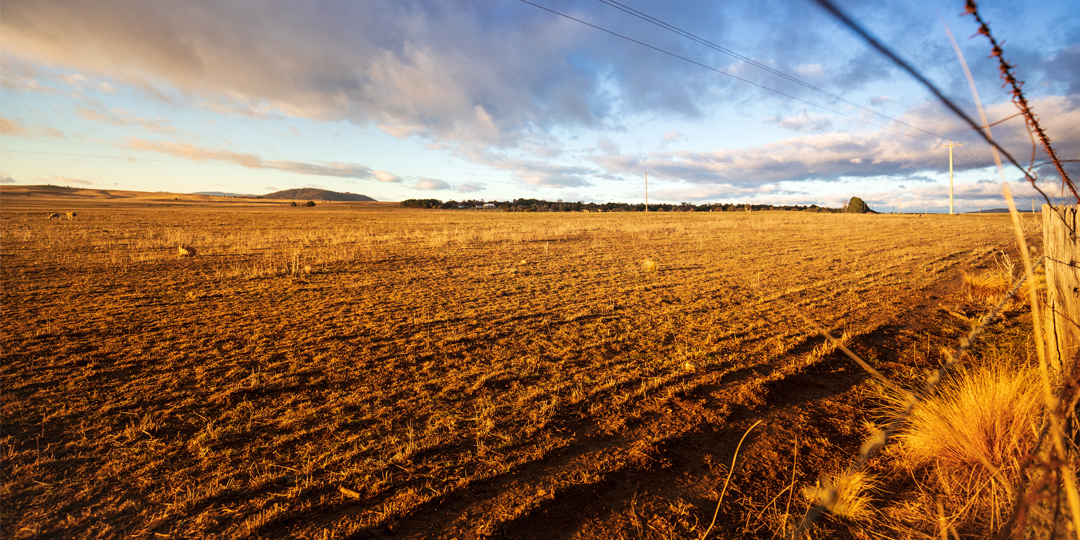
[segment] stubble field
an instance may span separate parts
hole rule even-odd
[[[821,473],[846,467],[859,446],[871,384],[798,316],[797,307],[899,380],[916,380],[939,361],[919,325],[933,326],[939,340],[961,335],[926,318],[940,311],[961,270],[987,264],[1013,234],[1007,220],[985,216],[887,216],[784,213],[514,214],[473,211],[411,211],[376,205],[321,205],[315,208],[218,204],[124,204],[102,201],[34,206],[6,196],[2,213],[2,404],[3,512],[0,534],[6,538],[59,537],[527,537],[698,537],[710,523],[741,434],[757,420],[766,421],[746,440],[712,536],[769,536],[799,517],[809,504],[789,484],[812,485]],[[73,221],[43,219],[52,208],[79,211]],[[177,244],[196,246],[198,257],[178,258]]]

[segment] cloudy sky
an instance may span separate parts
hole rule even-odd
[[[856,194],[880,211],[948,210],[948,139],[964,144],[955,153],[957,210],[1001,207],[1001,180],[987,145],[924,89],[807,0],[764,1],[522,0],[360,0],[288,1],[4,0],[0,5],[0,182],[179,192],[211,191],[258,194],[300,186],[365,194],[386,201],[416,198],[505,200],[519,197],[591,201],[643,202],[647,173],[650,202],[742,202],[838,206]],[[945,27],[950,28],[968,64],[988,118],[995,137],[1027,167],[1033,150],[1023,121],[1001,85],[996,65],[972,17],[962,15],[963,2],[841,0],[837,4],[926,75],[975,119],[974,99]],[[1000,41],[1062,159],[1080,159],[1080,17],[1071,0],[1027,1],[983,0],[979,9]],[[1059,194],[1059,178],[1050,167],[1036,168],[1048,189]],[[1005,169],[1021,198],[1032,196],[1015,167]],[[1070,175],[1080,178],[1080,164],[1071,163]]]

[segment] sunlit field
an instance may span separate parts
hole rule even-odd
[[[24,204],[5,194],[0,221],[2,256],[2,537],[262,537],[266,538],[425,537],[699,537],[712,519],[739,440],[751,423],[764,420],[742,446],[712,537],[769,537],[796,524],[809,505],[802,489],[849,464],[874,417],[877,389],[799,316],[803,312],[898,381],[916,381],[940,362],[936,348],[959,338],[977,312],[962,306],[961,272],[990,267],[1014,235],[1008,220],[993,216],[860,215],[783,213],[518,214],[477,211],[429,211],[342,204],[297,209],[277,204],[150,203]],[[838,520],[823,523],[822,535],[848,536],[860,527]],[[48,213],[72,210],[76,219],[46,220]],[[179,258],[179,244],[196,247],[198,257]]]

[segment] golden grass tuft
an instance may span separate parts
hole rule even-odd
[[[1012,288],[1015,278],[1012,273],[1004,269],[998,269],[972,273],[964,272],[962,276],[964,290],[970,300],[984,300],[990,304],[996,304]],[[1028,290],[1030,283],[1025,282],[1011,298],[1026,305],[1029,297]],[[1038,273],[1035,282],[1036,292],[1045,289],[1045,274]]]
[[[945,496],[950,510],[960,514],[953,517],[958,524],[1000,525],[1003,513],[1009,506],[1024,473],[1018,462],[1032,450],[1045,412],[1037,370],[1007,362],[997,362],[968,368],[954,374],[943,381],[937,393],[914,409],[905,428],[898,436],[900,465],[910,471],[924,473],[929,485]],[[896,397],[894,403],[896,407],[902,407],[902,398]]]
[[[874,510],[872,493],[877,490],[878,484],[871,475],[864,471],[850,472],[846,471],[838,475],[826,477],[812,487],[808,486],[803,489],[803,493],[807,500],[813,504],[823,505],[833,514],[839,517],[854,521],[863,521],[872,517]],[[830,502],[830,492],[835,488],[835,495]]]
[[[1002,272],[998,271],[985,271],[978,273],[968,273],[966,271],[963,275],[964,286],[970,297],[974,298],[996,300],[1000,299],[1011,287],[1011,277]]]

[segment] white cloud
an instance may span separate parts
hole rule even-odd
[[[26,134],[29,131],[19,123],[13,120],[0,116],[0,134],[12,136],[21,136]]]
[[[90,186],[94,185],[94,182],[83,178],[68,177],[62,176],[56,176],[55,181],[60,185],[69,185],[73,184]]]
[[[60,80],[70,85],[74,86],[78,86],[82,84],[87,80],[86,76],[79,73],[72,73],[60,77]]]
[[[823,76],[825,73],[825,69],[822,64],[818,63],[812,64],[802,64],[795,67],[795,72],[803,77],[814,79]]]
[[[599,137],[597,140],[597,144],[601,152],[607,155],[615,155],[619,154],[619,146],[610,139],[606,137]]]
[[[636,174],[643,169],[658,177],[708,184],[761,185],[779,181],[795,181],[815,179],[835,181],[843,177],[918,176],[927,171],[943,172],[948,170],[948,154],[937,141],[908,137],[889,129],[866,132],[830,132],[799,136],[757,146],[707,151],[684,150],[637,155],[629,154],[593,156],[592,161],[609,174],[622,175]],[[1055,149],[1063,156],[1080,155],[1080,103],[1056,97],[1032,101],[1032,105],[1041,116],[1043,125],[1055,138]],[[973,135],[969,127],[941,111],[937,105],[927,104],[913,111],[930,130],[967,141],[965,150],[956,153],[955,166],[957,170],[984,168],[992,164],[987,146]],[[995,138],[1016,156],[1030,155],[1031,145],[1022,121],[995,127]],[[989,109],[990,116],[1003,117],[1014,105],[1004,102]],[[1009,175],[1019,174],[1015,168],[1010,167]]]
[[[316,9],[310,4],[271,0],[255,9],[247,4],[131,3],[119,0],[5,0],[0,24],[5,37],[5,53],[25,61],[67,69],[66,79],[77,85],[97,77],[141,87],[167,100],[178,94],[208,110],[255,117],[282,115],[322,120],[347,119],[359,125],[375,125],[397,137],[415,136],[470,146],[518,147],[534,135],[562,128],[611,126],[628,114],[667,114],[698,119],[732,81],[705,70],[522,4],[492,5],[465,0],[398,2],[323,0]],[[667,6],[667,15],[693,16],[699,24],[728,26],[734,11],[690,3]],[[611,17],[609,7],[570,4],[556,7],[598,20]],[[784,13],[757,14],[772,26],[810,9],[793,8]],[[657,34],[656,44],[680,51],[685,45],[675,35]],[[799,61],[792,65],[809,74],[824,69],[819,63]],[[806,43],[797,55],[814,57]]]
[[[268,160],[254,154],[239,152],[206,149],[195,144],[154,141],[136,138],[130,138],[125,141],[126,147],[136,150],[158,152],[198,162],[218,162],[231,163],[251,169],[268,169],[297,174],[346,178],[367,179],[373,178],[373,171],[369,167],[352,163],[330,162],[307,162],[288,160]]]
[[[828,130],[832,128],[832,120],[822,116],[812,115],[805,111],[798,115],[786,118],[774,117],[767,119],[767,122],[782,128],[798,132],[809,133],[820,133]]]
[[[666,142],[673,142],[679,140],[683,138],[682,134],[676,131],[670,131],[664,134],[663,139]]]
[[[373,177],[380,182],[392,183],[396,183],[401,182],[401,178],[398,176],[391,173],[384,171],[380,171],[378,170],[373,172]]]
[[[422,190],[443,190],[450,189],[453,187],[443,180],[430,178],[420,178],[417,183],[413,187],[413,189]]]
[[[103,122],[115,125],[137,127],[155,133],[172,133],[176,131],[171,122],[163,118],[148,118],[142,117],[132,112],[121,109],[106,109],[102,107],[94,107],[78,106],[76,110],[80,117],[90,121]]]

